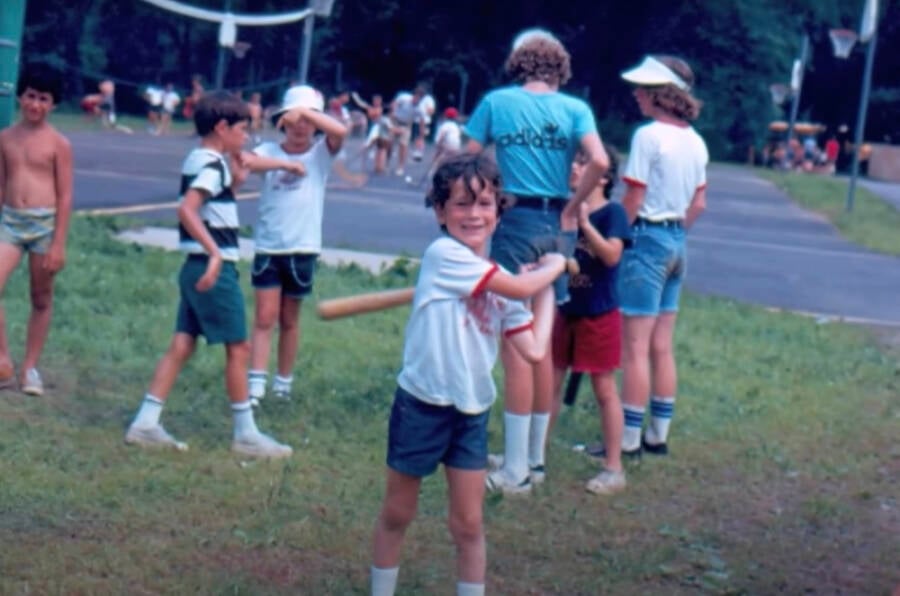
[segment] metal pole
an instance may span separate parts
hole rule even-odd
[[[308,74],[315,16],[310,14],[304,21],[303,42],[301,48],[299,71],[299,76],[300,84],[306,84],[308,79]]]
[[[223,89],[224,83],[225,69],[227,57],[226,54],[226,49],[224,46],[218,45],[218,57],[215,78],[215,88],[219,90]],[[231,6],[231,0],[224,0],[224,5],[223,12],[226,13],[230,12]]]
[[[866,60],[856,126],[854,143],[853,147],[854,151],[851,175],[849,183],[846,204],[846,209],[848,213],[852,212],[854,203],[856,182],[859,174],[859,155],[863,142],[870,91],[873,66],[877,37],[877,29],[873,34],[866,51]]]
[[[15,111],[17,82],[19,68],[20,46],[24,23],[26,0],[4,0],[0,5],[0,128],[5,128],[12,123]]]
[[[803,34],[800,57],[800,65],[797,89],[793,90],[790,117],[787,132],[787,137],[788,149],[790,146],[790,141],[793,136],[799,105],[805,71],[809,42],[809,38],[807,34]]]

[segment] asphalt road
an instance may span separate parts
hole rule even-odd
[[[797,207],[780,191],[745,168],[715,164],[709,170],[708,210],[690,233],[688,287],[700,293],[730,297],[745,302],[855,321],[900,327],[900,258],[876,254],[845,241],[826,220]],[[196,140],[187,136],[155,137],[144,134],[127,135],[105,132],[70,133],[75,155],[75,198],[77,210],[113,209],[153,223],[173,222],[181,160]],[[370,177],[364,188],[353,188],[333,174],[326,205],[323,242],[330,247],[418,256],[438,231],[432,213],[423,207],[423,190],[416,186],[426,166],[413,163],[408,169],[413,185],[395,176]],[[251,179],[241,191],[240,214],[242,223],[253,225],[255,218],[255,194],[259,182]],[[358,141],[350,142],[347,155],[355,155]],[[350,169],[359,169],[360,164],[351,160]]]

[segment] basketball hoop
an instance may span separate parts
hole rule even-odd
[[[244,58],[246,54],[253,45],[247,42],[237,41],[233,44],[232,50],[236,58],[240,59]]]
[[[830,29],[829,34],[833,48],[834,56],[840,58],[844,59],[848,58],[857,40],[858,36],[855,31],[848,29]]]
[[[774,105],[780,105],[784,103],[790,94],[790,89],[788,85],[779,83],[769,85],[769,88]]]

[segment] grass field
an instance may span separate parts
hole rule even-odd
[[[844,179],[800,173],[786,173],[763,169],[754,169],[755,173],[774,183],[802,206],[826,216],[841,232],[849,240],[877,251],[889,254],[900,255],[900,236],[897,232],[900,227],[900,211],[864,188],[857,186],[855,192],[854,210],[848,214],[845,209],[848,181]]]
[[[228,452],[231,423],[223,388],[221,348],[201,346],[176,386],[162,421],[192,448],[187,453],[147,452],[124,446],[121,438],[171,333],[180,256],[111,241],[112,221],[74,218],[67,270],[59,278],[54,326],[42,366],[49,393],[41,399],[0,391],[0,594],[364,594],[367,590],[370,534],[382,494],[387,420],[407,308],[329,323],[316,320],[308,303],[293,401],[265,401],[258,417],[260,426],[296,447],[288,462],[244,462]],[[900,580],[900,447],[896,441],[900,419],[898,358],[863,329],[770,312],[722,300],[687,296],[677,338],[681,388],[669,457],[628,466],[629,490],[611,499],[586,494],[582,485],[597,467],[570,447],[597,437],[596,409],[586,392],[563,414],[549,450],[548,482],[527,499],[489,497],[485,505],[489,552],[488,591],[494,594],[887,594]],[[419,515],[407,538],[398,592],[404,594],[452,594],[454,554],[446,528],[445,482],[440,474],[424,482]],[[353,268],[319,270],[316,295],[331,296],[412,283],[412,272],[398,266],[377,278]],[[20,358],[28,298],[23,268],[13,276],[5,300],[8,329],[15,358]],[[503,440],[499,401],[491,421],[491,444],[496,450]]]

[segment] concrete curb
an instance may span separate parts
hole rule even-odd
[[[341,249],[323,248],[319,260],[323,263],[330,266],[338,266],[354,264],[374,274],[379,274],[403,257],[378,253],[371,253]],[[115,235],[118,240],[172,251],[177,250],[178,240],[178,231],[174,229],[155,227],[146,227],[128,230]],[[239,241],[240,251],[241,260],[251,260],[255,251],[252,240],[242,239]]]

